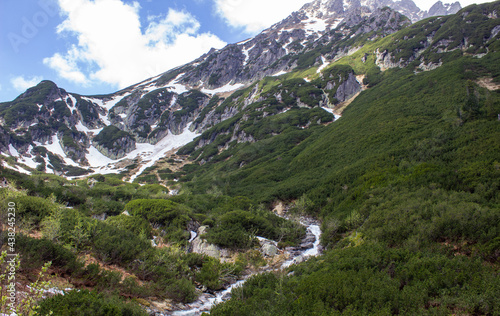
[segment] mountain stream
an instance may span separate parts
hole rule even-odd
[[[281,264],[281,266],[277,269],[285,269],[293,264],[304,262],[309,257],[319,255],[321,250],[320,242],[321,230],[318,222],[310,219],[303,219],[300,221],[307,229],[306,235],[299,247],[290,247],[284,250],[289,254],[289,259]],[[219,291],[214,294],[204,293],[194,302],[186,305],[184,310],[180,310],[163,314],[158,312],[156,316],[168,315],[177,316],[198,316],[205,312],[209,312],[212,307],[217,304],[229,299],[233,289],[243,285],[248,278],[256,274],[252,274],[246,276],[242,279],[230,285],[227,289]],[[270,268],[260,273],[273,271],[276,269]],[[195,237],[192,233],[191,240]],[[261,240],[265,238],[257,237]]]

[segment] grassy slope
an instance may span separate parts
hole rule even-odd
[[[230,160],[200,168],[197,181],[191,183],[195,188],[204,189],[204,183],[218,177],[217,184],[230,194],[245,194],[264,201],[298,198],[305,191],[315,191],[317,187],[328,187],[327,191],[336,192],[335,185],[350,184],[364,174],[364,181],[386,174],[388,169],[396,167],[405,159],[415,168],[424,163],[436,164],[445,167],[438,172],[455,173],[451,185],[458,189],[473,189],[463,173],[474,160],[483,161],[488,156],[485,173],[494,171],[492,161],[498,151],[498,125],[494,119],[486,117],[486,102],[498,107],[498,94],[473,85],[482,112],[477,119],[461,120],[457,112],[462,111],[468,98],[467,77],[488,75],[485,67],[496,67],[497,59],[493,54],[481,60],[464,57],[431,72],[417,74],[405,69],[394,69],[384,73],[385,80],[377,86],[362,93],[345,111],[342,119],[326,127],[318,127],[292,138],[292,133],[250,145],[242,145]],[[234,162],[242,155],[241,150],[259,153],[242,169]],[[467,141],[473,131],[480,134],[481,142]],[[468,74],[477,68],[481,68],[484,74]],[[473,154],[479,151],[483,152],[481,156]],[[437,178],[438,183],[447,179]],[[458,149],[459,155],[451,154]],[[498,70],[490,69],[492,73]]]
[[[431,72],[416,75],[406,70],[394,70],[386,74],[386,80],[374,88],[361,94],[345,112],[342,119],[304,142],[302,150],[292,151],[286,165],[276,169],[276,160],[260,164],[260,173],[269,178],[279,172],[286,172],[282,181],[267,181],[266,191],[253,189],[253,177],[239,178],[245,171],[234,171],[230,185],[264,200],[297,198],[302,191],[311,212],[319,213],[323,219],[323,242],[331,249],[323,257],[296,268],[294,276],[266,275],[256,278],[234,295],[235,299],[214,309],[213,315],[288,315],[443,314],[455,313],[498,314],[500,303],[496,294],[500,289],[498,273],[499,225],[499,181],[500,125],[496,119],[486,117],[485,102],[491,102],[498,107],[499,95],[474,86],[482,112],[474,119],[460,120],[458,113],[467,101],[467,81],[464,77],[465,70],[476,64],[488,68],[499,64],[493,55],[480,61],[468,57],[459,59]]]

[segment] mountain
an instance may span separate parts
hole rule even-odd
[[[425,18],[435,16],[439,16],[453,14],[459,11],[461,8],[460,4],[457,2],[450,4],[444,4],[440,1],[438,1],[430,8],[428,12],[427,12],[422,16]]]
[[[18,291],[27,293],[47,283],[34,280],[46,262],[53,262],[48,272],[66,292],[40,301],[40,313],[61,315],[94,314],[107,309],[119,315],[199,314],[211,307],[210,315],[500,315],[500,260],[500,1],[466,7],[455,14],[427,18],[412,24],[410,19],[388,7],[377,8],[325,1],[312,3],[252,39],[211,52],[190,63],[110,95],[86,96],[69,93],[46,80],[10,102],[0,104],[2,158],[0,200],[6,217],[17,216],[0,227],[0,245],[22,259],[16,275]],[[34,171],[29,167],[60,173],[65,177]],[[310,29],[321,19],[325,30]],[[221,297],[224,303],[208,306]],[[305,257],[310,250],[319,256]],[[15,244],[11,236],[16,225]]]
[[[1,152],[14,157],[28,167],[13,167],[25,173],[29,168],[70,176],[74,176],[92,173],[107,173],[126,172],[133,179],[169,151],[185,144],[210,127],[237,114],[240,110],[232,107],[220,112],[215,110],[230,91],[249,86],[267,76],[274,76],[318,65],[325,67],[331,62],[354,52],[365,39],[371,40],[391,34],[410,23],[405,16],[383,7],[389,6],[401,11],[415,20],[425,16],[411,1],[324,1],[316,0],[255,37],[219,50],[213,50],[192,62],[113,94],[100,96],[84,96],[67,92],[51,82],[45,81],[28,90],[13,101],[0,104],[0,115],[3,119],[0,146]],[[335,96],[324,95],[320,103],[327,106],[327,98],[334,98],[341,102],[357,92],[362,86],[351,76],[341,80],[348,80],[347,94],[342,86]],[[456,5],[444,9],[442,4],[437,3],[433,8],[436,13],[447,14],[460,8]]]

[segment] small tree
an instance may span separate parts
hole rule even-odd
[[[38,311],[39,307],[37,303],[42,297],[45,291],[50,287],[51,283],[50,281],[43,281],[44,276],[51,265],[51,262],[45,263],[40,273],[39,271],[37,280],[29,285],[29,290],[25,298],[16,304],[9,304],[10,292],[4,293],[3,281],[8,279],[8,268],[3,267],[6,262],[7,252],[3,251],[0,256],[0,280],[0,291],[1,295],[0,300],[0,312],[9,315],[13,314],[17,315],[30,316],[38,315]],[[12,265],[9,262],[9,266],[13,265],[14,269],[17,271],[20,265],[20,260],[18,256],[15,256],[12,260]],[[48,315],[52,315],[51,311]]]

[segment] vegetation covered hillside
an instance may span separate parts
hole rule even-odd
[[[375,32],[368,37],[352,37],[350,52],[319,68],[316,60],[334,46],[328,44],[311,47],[308,64],[282,76],[267,77],[225,98],[214,96],[200,115],[214,114],[203,133],[176,153],[185,161],[150,167],[137,180],[151,184],[123,183],[120,175],[98,175],[72,180],[39,172],[28,176],[1,167],[0,172],[6,186],[0,190],[0,207],[5,215],[10,205],[16,204],[16,247],[21,259],[19,270],[21,284],[31,283],[46,261],[53,262],[48,272],[60,286],[79,290],[41,300],[39,312],[61,315],[140,315],[151,309],[176,310],[205,293],[217,292],[246,273],[273,262],[262,257],[256,235],[273,240],[281,250],[299,244],[305,228],[270,211],[281,204],[290,215],[303,215],[321,220],[323,254],[287,269],[255,275],[232,293],[231,299],[212,308],[211,315],[500,315],[500,118],[500,2],[466,7],[455,15],[426,19],[384,37]],[[202,228],[202,237],[209,243],[234,254],[227,262],[192,251],[192,233]],[[112,128],[105,128],[97,138],[103,147],[111,140]],[[8,246],[8,225],[1,226],[4,246]],[[155,182],[163,179],[169,188]]]
[[[322,218],[322,241],[327,250],[323,256],[292,268],[293,274],[265,274],[254,278],[233,293],[233,299],[214,307],[212,315],[320,315],[455,314],[500,315],[500,279],[499,275],[500,233],[500,92],[500,55],[497,37],[491,37],[491,28],[498,28],[499,20],[488,13],[500,10],[498,3],[468,7],[454,16],[424,20],[336,62],[351,65],[359,75],[363,73],[370,88],[360,94],[343,113],[342,119],[326,127],[312,131],[306,138],[280,142],[280,147],[258,142],[238,151],[227,161],[196,167],[196,181],[187,182],[196,192],[213,183],[214,173],[219,175],[217,184],[222,192],[229,194],[246,194],[260,201],[271,203],[279,199],[291,204],[292,208]],[[408,54],[408,50],[425,49],[420,60],[397,58],[403,66],[381,71],[360,61],[361,57],[370,56],[377,45],[382,49]],[[413,47],[408,37],[417,38],[426,32],[433,33],[435,43],[441,43],[444,36],[452,46],[438,52],[433,45]],[[252,161],[241,167],[234,163],[242,150],[259,152]],[[441,64],[436,69],[422,72],[422,60],[432,60]],[[458,49],[464,38],[482,42]],[[294,148],[281,151],[285,143]]]
[[[145,313],[136,305],[154,306],[155,302],[169,302],[170,309],[176,309],[176,304],[191,302],[197,298],[202,287],[205,291],[218,290],[238,278],[245,269],[262,264],[262,255],[250,251],[257,243],[255,235],[279,240],[285,245],[294,245],[305,232],[299,225],[276,216],[249,199],[244,197],[197,195],[168,196],[168,188],[158,185],[137,185],[123,182],[112,176],[97,176],[82,180],[67,180],[59,176],[40,174],[27,176],[2,168],[2,176],[8,186],[0,189],[2,216],[2,250],[20,254],[20,263],[18,270],[18,291],[27,292],[25,286],[36,281],[38,272],[46,262],[51,262],[49,279],[56,288],[76,289],[69,294],[56,296],[41,303],[42,315],[52,310],[56,315],[109,315],[102,311],[115,310],[120,315],[141,315]],[[214,228],[205,237],[212,243],[236,251],[233,262],[224,263],[215,258],[188,251],[190,231],[201,225]],[[15,220],[12,224],[7,218],[14,208]],[[125,303],[124,299],[132,300],[135,304]],[[240,226],[228,225],[236,221]],[[14,243],[11,237],[14,228]],[[2,312],[8,311],[4,305]]]

